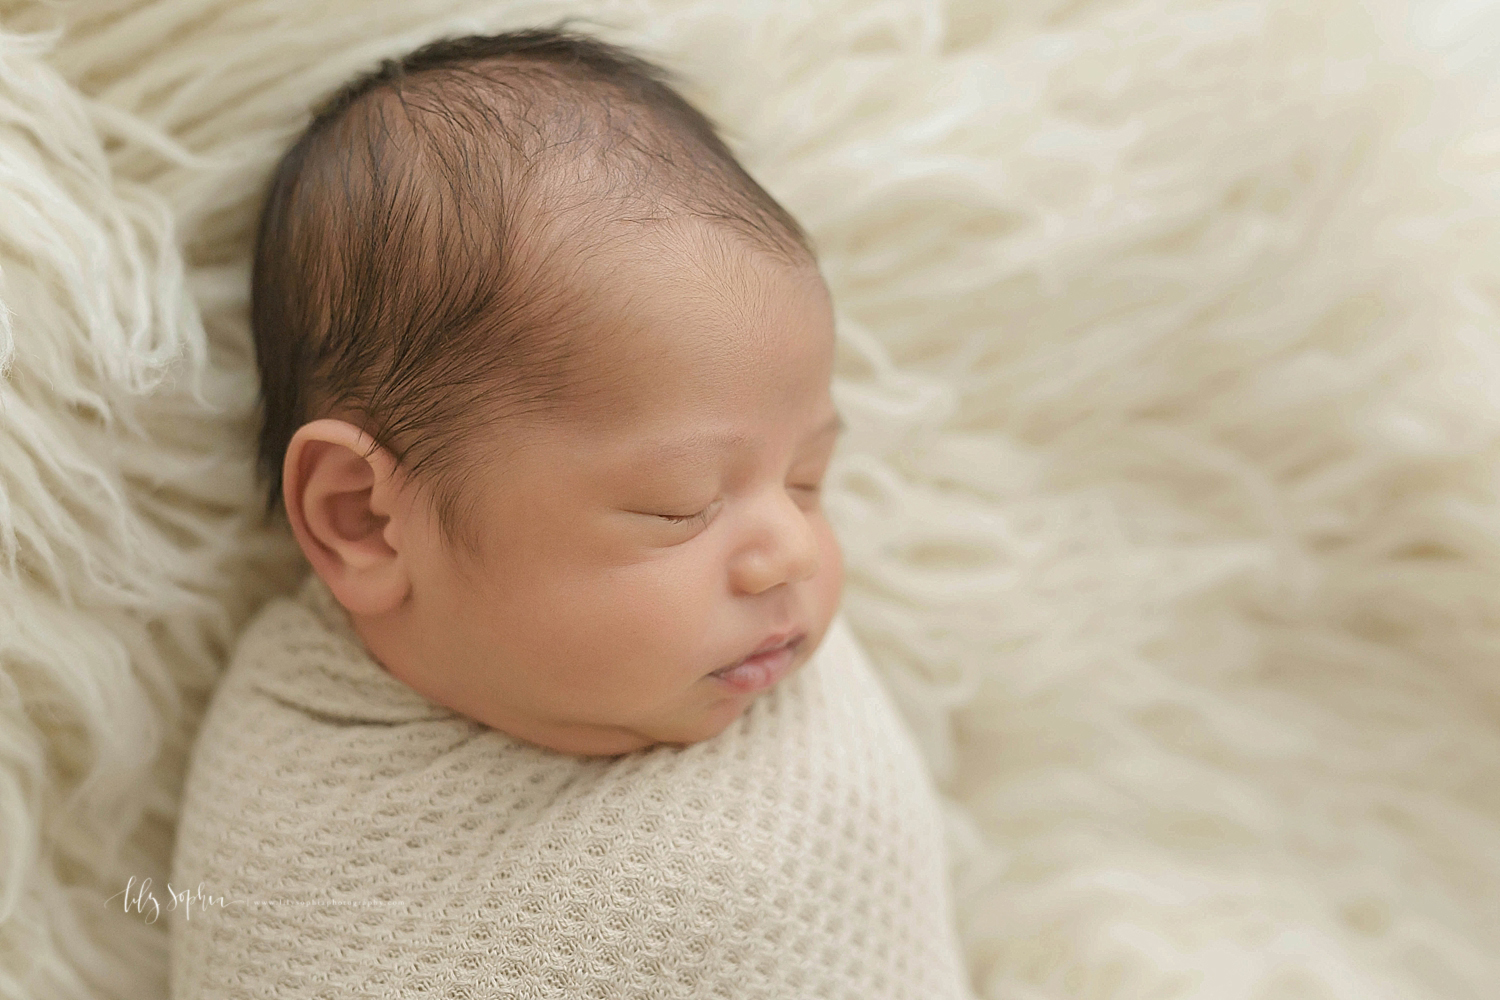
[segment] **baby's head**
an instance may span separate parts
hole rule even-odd
[[[832,307],[807,238],[795,221],[738,165],[709,122],[671,89],[662,71],[626,52],[569,32],[541,30],[436,42],[351,83],[327,104],[278,166],[260,223],[251,305],[263,400],[260,465],[312,567],[347,611],[364,644],[392,675],[429,698],[513,736],[566,753],[615,755],[659,743],[690,744],[722,732],[757,695],[714,675],[784,632],[798,636],[787,671],[799,668],[820,644],[841,600],[843,560],[818,495],[841,425],[830,394],[834,351]]]

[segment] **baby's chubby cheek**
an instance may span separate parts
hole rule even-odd
[[[588,577],[586,586],[558,570],[556,558],[480,580],[443,581],[452,607],[430,636],[450,654],[430,662],[448,662],[454,669],[442,687],[450,706],[511,734],[572,753],[600,747],[600,752],[628,752],[628,741],[691,743],[723,730],[754,699],[730,695],[706,675],[718,667],[726,645],[723,635],[703,635],[724,616],[720,601],[737,599],[714,572],[661,564]],[[815,641],[807,644],[795,669],[803,669],[823,641],[841,602],[845,570],[841,545],[824,516],[812,516],[819,557],[816,572],[804,579],[784,581],[791,611]]]

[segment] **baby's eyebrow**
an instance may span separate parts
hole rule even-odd
[[[711,448],[744,448],[754,444],[754,438],[738,432],[720,432],[700,431],[686,434],[681,437],[653,442],[641,450],[640,458],[647,461],[700,453]],[[832,433],[841,433],[848,428],[841,415],[835,411],[833,416],[809,434],[807,440],[813,440]]]

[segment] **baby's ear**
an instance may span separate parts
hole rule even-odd
[[[377,615],[395,609],[411,589],[406,561],[403,557],[399,508],[403,475],[391,453],[361,429],[344,420],[325,418],[306,423],[293,434],[284,458],[283,498],[294,535],[314,570],[351,615]]]

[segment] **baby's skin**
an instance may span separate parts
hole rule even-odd
[[[593,319],[606,334],[590,339],[590,365],[603,391],[587,410],[494,431],[494,446],[467,479],[482,536],[475,556],[445,543],[426,490],[353,422],[332,415],[308,422],[295,433],[285,454],[283,493],[292,529],[313,569],[344,608],[368,650],[390,674],[429,699],[515,737],[564,753],[614,756],[661,743],[686,745],[713,737],[728,727],[760,692],[738,689],[713,672],[742,660],[782,632],[799,635],[787,674],[800,668],[819,646],[839,606],[844,574],[840,547],[820,505],[819,490],[842,426],[830,395],[835,341],[829,292],[815,264],[790,265],[689,216],[640,226],[584,263]]]

